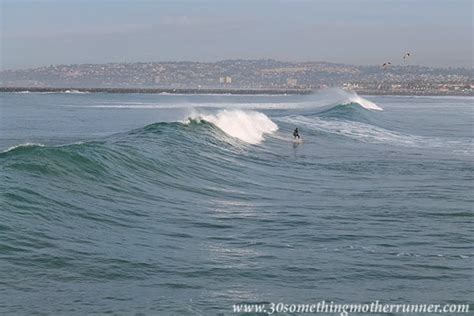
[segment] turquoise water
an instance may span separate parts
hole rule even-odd
[[[346,303],[380,301],[391,303],[472,303],[473,259],[473,203],[472,98],[428,97],[362,97],[336,90],[310,96],[247,96],[112,94],[82,94],[0,93],[0,314],[135,314],[232,314],[232,304],[270,302],[309,303],[325,300]],[[298,126],[304,142],[294,143],[290,133]]]

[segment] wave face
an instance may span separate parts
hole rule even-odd
[[[342,302],[370,301],[376,291],[381,302],[397,298],[405,302],[422,303],[426,298],[426,284],[430,284],[429,300],[446,301],[446,284],[452,284],[450,295],[461,303],[472,299],[472,260],[474,256],[472,232],[472,100],[398,97],[360,97],[339,89],[308,96],[206,96],[75,94],[0,94],[0,279],[1,285],[0,314],[126,314],[201,315],[228,314],[233,304],[275,301],[282,297],[289,302],[311,302],[316,297]],[[303,140],[295,143],[291,132],[297,127]]]

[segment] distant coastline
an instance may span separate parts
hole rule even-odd
[[[245,89],[239,88],[233,89],[213,88],[81,88],[69,87],[65,88],[53,87],[0,87],[0,92],[19,92],[70,93],[112,93],[123,94],[132,93],[155,94],[220,94],[243,95],[256,95],[260,94],[273,95],[306,95],[318,92],[321,89]],[[383,90],[370,90],[354,89],[354,91],[361,95],[386,95],[409,96],[474,96],[474,93],[470,91],[397,91]]]
[[[288,62],[269,59],[259,60],[226,60],[214,62],[188,62],[184,61],[86,64],[54,65],[28,69],[6,70],[0,72],[0,87],[8,88],[13,87],[30,91],[59,92],[66,90],[117,93],[229,94],[308,94],[316,90],[332,87],[339,87],[362,94],[393,95],[443,95],[469,96],[474,94],[474,70],[464,68],[437,68],[407,64],[399,65],[392,65],[388,68],[378,65],[354,65],[323,62]]]

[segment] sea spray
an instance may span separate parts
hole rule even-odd
[[[349,104],[356,103],[363,107],[364,108],[370,110],[376,110],[381,111],[384,109],[379,106],[373,102],[361,97],[354,92],[351,92],[345,104]]]
[[[342,88],[332,88],[320,91],[313,96],[317,100],[321,100],[321,102],[324,106],[331,105],[346,105],[357,104],[364,108],[368,110],[375,110],[382,111],[383,108],[371,101],[364,98],[360,96],[354,91],[341,89]]]
[[[214,114],[197,114],[195,113],[189,118],[203,120],[213,124],[228,135],[250,144],[257,144],[264,140],[264,134],[270,134],[278,130],[278,126],[263,113],[253,111],[231,110],[222,110]]]

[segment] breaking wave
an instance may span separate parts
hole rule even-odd
[[[347,92],[349,95],[348,99],[344,104],[348,105],[353,104],[353,103],[358,104],[362,107],[368,110],[374,110],[381,111],[384,109],[379,106],[373,102],[361,97],[354,92]]]
[[[250,144],[257,144],[264,140],[264,134],[271,134],[278,130],[278,126],[267,116],[262,113],[253,111],[231,110],[222,110],[214,114],[195,114],[189,118],[206,121],[214,125],[230,136]]]

